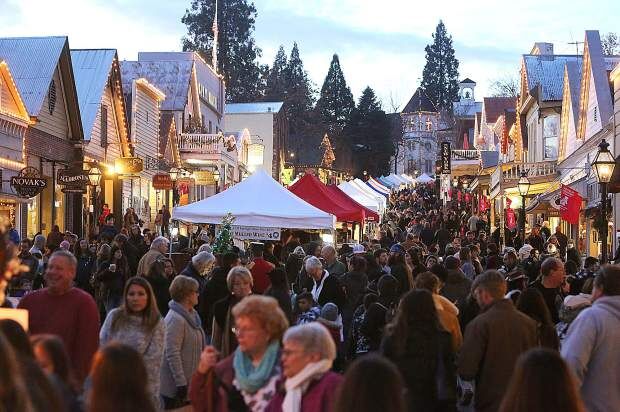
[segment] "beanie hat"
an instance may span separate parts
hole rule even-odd
[[[405,251],[401,244],[395,244],[393,245],[392,245],[390,249],[390,253],[404,253]]]
[[[302,246],[298,246],[294,249],[293,254],[299,257],[303,257],[306,255],[304,250]]]
[[[334,303],[328,302],[322,307],[320,315],[318,321],[324,325],[330,328],[340,328],[342,324],[337,320],[339,319],[338,314],[338,307]]]
[[[527,244],[526,244],[519,249],[518,254],[520,260],[524,260],[528,259],[533,248],[531,245]]]

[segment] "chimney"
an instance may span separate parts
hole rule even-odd
[[[530,53],[530,54],[535,55],[553,55],[554,53],[554,47],[553,43],[541,42],[536,42],[533,47]]]

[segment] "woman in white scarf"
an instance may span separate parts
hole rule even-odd
[[[287,330],[283,338],[282,363],[283,373],[285,378],[284,387],[285,391],[274,397],[265,412],[289,412],[324,411],[328,412],[332,410],[337,389],[342,380],[341,375],[330,371],[336,355],[336,348],[333,338],[324,326],[315,322],[295,326]]]

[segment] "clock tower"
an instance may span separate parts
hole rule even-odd
[[[472,79],[466,78],[459,83],[459,97],[461,101],[475,101],[474,91],[476,84]]]

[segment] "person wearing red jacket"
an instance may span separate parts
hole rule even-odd
[[[264,243],[254,242],[251,245],[251,249],[253,257],[253,263],[251,268],[251,272],[253,279],[253,288],[255,293],[262,294],[267,290],[271,283],[268,273],[272,271],[276,266],[263,258],[264,248]]]

